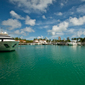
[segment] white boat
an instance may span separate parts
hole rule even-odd
[[[78,46],[82,46],[81,42],[78,42]]]
[[[5,32],[3,33],[2,31],[0,34],[0,51],[10,51],[15,50],[15,49],[17,46],[19,42],[17,41],[16,41]]]
[[[70,46],[77,46],[77,41],[76,40],[73,40],[67,44]]]

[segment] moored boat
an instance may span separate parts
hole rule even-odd
[[[67,44],[70,46],[77,46],[77,41],[76,40],[73,40]]]
[[[0,34],[0,51],[10,51],[15,50],[15,49],[17,46],[19,42],[17,41],[16,41],[5,32],[3,33],[2,31]]]
[[[81,46],[82,45],[81,42],[78,42],[78,46]]]

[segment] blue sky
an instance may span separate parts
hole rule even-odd
[[[6,31],[8,33],[13,37],[18,37],[31,40],[35,38],[43,38],[47,37],[49,39],[58,39],[59,35],[62,39],[69,37],[71,38],[74,37],[85,37],[85,0],[0,0],[0,27],[2,27],[4,32]]]

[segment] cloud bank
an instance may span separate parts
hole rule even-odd
[[[78,18],[76,17],[71,18],[73,17],[71,17],[68,19],[64,21],[59,23],[58,25],[54,25],[52,28],[52,30],[48,30],[47,32],[51,34],[51,35],[55,37],[55,36],[59,35],[63,35],[63,33],[67,32],[67,33],[71,34],[70,33],[74,35],[71,37],[77,36],[75,37],[80,37],[81,35],[85,35],[85,30],[81,29],[80,30],[78,29],[74,30],[76,29],[69,29],[67,28],[72,27],[81,26],[85,24],[85,16],[83,16]],[[76,32],[76,30],[77,30],[77,31]]]
[[[27,15],[25,22],[25,24],[33,26],[35,25],[35,21],[37,20],[33,19],[30,19],[29,15],[28,17]]]
[[[16,19],[10,19],[2,21],[2,25],[8,26],[9,29],[12,30],[16,28],[20,28],[22,26],[20,22]]]
[[[19,16],[21,15],[18,15],[15,11],[11,10],[13,11],[10,11],[11,16],[17,19],[25,20],[24,19],[26,18]]]
[[[19,7],[24,9],[22,10],[26,10],[24,11],[30,13],[28,12],[38,11],[36,10],[46,12],[46,8],[51,4],[54,3],[52,2],[56,0],[10,0],[10,2],[17,5]]]

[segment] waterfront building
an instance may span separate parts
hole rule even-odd
[[[65,37],[64,40],[65,42]]]
[[[43,44],[47,44],[47,41],[43,39],[41,40],[40,38],[39,40],[37,39],[32,42],[34,43]]]
[[[68,42],[68,45],[71,46],[77,46],[77,40],[73,40],[70,42]]]
[[[70,40],[68,36],[67,39],[68,40]]]
[[[38,43],[38,39],[36,39],[32,42],[34,43]]]
[[[61,40],[61,37],[59,35],[58,40]]]

